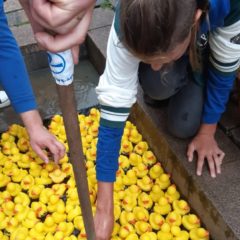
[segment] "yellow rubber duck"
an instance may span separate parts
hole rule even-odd
[[[29,207],[27,206],[25,206],[21,204],[15,204],[14,211],[14,215],[18,221],[18,222],[22,222],[26,217],[28,213],[29,209]]]
[[[153,185],[153,181],[152,180],[149,176],[145,175],[142,179],[138,179],[137,181],[137,185],[144,191],[147,192],[151,191]]]
[[[53,233],[56,232],[57,225],[54,221],[53,217],[51,215],[47,215],[44,222],[44,231],[47,232]]]
[[[132,166],[138,166],[142,161],[142,157],[136,153],[135,152],[131,152],[129,156],[129,162],[131,165]]]
[[[38,199],[41,193],[44,188],[44,185],[34,185],[32,186],[31,186],[28,192],[29,195],[31,199]]]
[[[160,229],[162,225],[165,221],[165,220],[160,214],[153,212],[150,215],[149,220],[150,224],[152,228],[152,229],[156,230],[160,230]]]
[[[93,121],[98,122],[99,122],[100,118],[100,111],[96,108],[91,108],[89,114],[90,117]]]
[[[187,231],[183,230],[180,230],[182,229],[178,226],[171,226],[171,232],[174,238],[174,240],[188,240],[189,238],[189,234]]]
[[[61,183],[65,178],[67,176],[65,172],[64,172],[59,169],[55,169],[53,172],[49,173],[50,178],[51,178],[54,183]]]
[[[56,227],[57,232],[62,232],[64,237],[68,236],[73,232],[74,228],[74,226],[72,222],[60,222],[57,227],[57,229]],[[64,238],[60,238],[60,240],[62,239]]]
[[[19,227],[11,233],[10,240],[16,240],[14,239],[21,240],[26,240],[26,239],[28,236],[28,229],[24,227]],[[1,235],[0,233],[0,239],[3,239]]]
[[[2,173],[8,176],[12,176],[12,172],[14,168],[18,168],[16,164],[10,161],[8,161],[4,163],[4,167],[2,169]]]
[[[21,182],[21,186],[23,190],[29,190],[35,183],[35,182],[34,178],[30,175],[29,174],[25,176],[24,177]]]
[[[124,186],[122,177],[118,177],[117,175],[116,180],[114,183],[114,190],[117,192],[124,189]]]
[[[94,122],[89,128],[88,130],[88,134],[92,135],[94,138],[98,136],[99,123],[98,122]]]
[[[130,224],[125,224],[127,225],[122,225],[119,230],[119,236],[121,239],[125,239],[132,233],[134,233],[134,229],[132,225]]]
[[[39,199],[39,201],[45,204],[47,204],[49,201],[49,197],[54,194],[54,191],[52,189],[48,188],[44,188],[40,194]]]
[[[18,163],[17,163],[20,168],[29,168],[32,160],[27,154],[23,154],[19,155],[21,156],[20,162],[19,160]]]
[[[29,139],[24,138],[26,137],[22,137],[18,139],[17,144],[18,149],[23,153],[27,152],[29,150],[30,144],[28,140]]]
[[[178,200],[180,197],[180,195],[176,188],[176,186],[177,185],[173,184],[168,187],[166,193],[165,191],[165,196],[168,200],[168,202],[173,203],[174,200]]]
[[[134,185],[130,185],[125,191],[125,195],[135,196],[133,197],[137,198],[141,192],[141,190],[139,186],[135,184]]]
[[[124,128],[123,133],[123,137],[129,140],[130,132],[131,130],[128,128]]]
[[[122,211],[120,215],[120,216],[119,220],[121,225],[125,225],[129,223],[133,225],[135,224],[136,220],[135,216],[133,212]]]
[[[121,205],[123,209],[129,212],[133,210],[133,208],[137,205],[137,201],[135,197],[133,196],[127,196],[129,195],[125,196],[124,197],[122,200],[122,201]]]
[[[18,183],[22,181],[22,180],[28,173],[26,170],[17,168],[13,168],[15,169],[12,169],[12,173],[11,178],[13,182],[17,182]]]
[[[125,139],[122,139],[120,153],[123,154],[127,154],[131,153],[133,149],[133,145],[132,144],[129,140]]]
[[[143,192],[139,195],[138,200],[138,205],[141,207],[145,207],[143,208],[150,209],[152,207],[153,203],[152,199],[151,199],[150,195],[146,194],[148,193]]]
[[[166,222],[171,226],[180,226],[182,221],[181,215],[177,212],[175,211],[173,211],[169,213],[166,218]]]
[[[128,186],[131,185],[136,184],[137,180],[136,172],[132,169],[131,169],[127,171],[126,175],[123,175],[122,180],[123,178],[123,184]]]
[[[15,216],[13,216],[9,218],[7,222],[6,231],[10,233],[11,233],[17,229],[19,224],[19,223]]]
[[[78,216],[76,217],[75,217],[73,221],[74,227],[80,231],[83,229],[84,229],[84,224],[82,216]]]
[[[135,171],[138,178],[142,178],[148,174],[148,168],[144,163],[140,162],[137,166],[133,167],[134,172]]]
[[[86,153],[86,157],[87,161],[94,161],[95,162],[96,161],[96,157],[97,151],[96,147],[89,147],[91,148],[87,149]]]
[[[149,219],[149,212],[143,207],[136,206],[135,208],[134,206],[133,212],[135,216],[137,221],[143,221],[147,222]]]
[[[71,221],[76,217],[81,215],[81,210],[79,205],[77,206],[76,206],[67,213],[67,220],[70,222]]]
[[[39,220],[36,216],[34,211],[30,209],[29,210],[27,216],[22,222],[22,226],[27,228],[30,229],[34,227],[39,221]]]
[[[147,142],[145,141],[141,141],[137,143],[134,148],[134,152],[142,156],[148,149],[149,147]]]
[[[147,232],[148,232],[152,231],[152,229],[151,225],[147,222],[141,221],[137,221],[134,226],[135,226],[136,232],[137,234],[141,235]]]
[[[154,208],[154,212],[158,213],[162,215],[167,215],[170,211],[171,213],[172,208],[171,210],[171,206],[166,198],[162,196],[161,198],[160,196],[158,203],[155,204]]]
[[[136,128],[132,129],[131,129],[130,133],[129,138],[130,141],[135,144],[139,143],[142,139],[142,135],[140,134]]]
[[[173,209],[177,212],[182,215],[185,215],[190,212],[190,208],[188,204],[185,200],[179,199],[181,200],[174,200],[173,203]]]
[[[119,219],[121,214],[121,210],[120,205],[114,204],[114,218],[115,222]]]
[[[118,159],[119,163],[119,167],[123,169],[124,169],[124,170],[129,168],[130,164],[128,157],[124,156],[125,155],[120,155]]]
[[[0,188],[5,187],[11,180],[11,178],[4,174],[0,173]]]
[[[161,164],[159,163],[154,164],[151,168],[150,167],[149,174],[152,179],[156,179],[164,172],[162,166],[161,168]]]
[[[64,194],[67,189],[67,184],[63,183],[59,183],[61,184],[54,184],[52,185],[52,189],[54,193],[55,194],[61,196]]]
[[[154,184],[151,190],[150,195],[152,200],[156,203],[158,202],[160,197],[164,196],[164,193],[158,184]]]
[[[4,214],[8,216],[12,216],[14,213],[15,203],[12,201],[6,201],[8,202],[4,202],[1,207],[3,212],[4,212]]]
[[[152,151],[145,151],[142,156],[143,163],[147,165],[148,166],[150,166],[156,163],[157,161],[156,157]]]
[[[126,238],[126,240],[138,240],[139,238],[137,234],[135,233],[130,233]]]
[[[157,234],[158,240],[172,240],[173,238],[173,236],[171,232],[171,228],[169,224],[165,222],[161,227],[161,228],[160,232],[159,230]]]
[[[194,228],[196,229],[191,229],[190,234],[190,239],[193,240],[209,240],[209,233],[206,229],[202,228]]]
[[[147,232],[145,233],[140,236],[140,240],[157,240],[157,234],[154,232]]]
[[[31,203],[31,208],[34,212],[37,217],[39,218],[43,216],[47,213],[47,207],[44,203],[35,201]]]
[[[199,228],[200,226],[200,221],[198,217],[194,214],[187,214],[189,215],[184,215],[182,218],[182,223],[184,227],[188,230],[194,229],[195,228]]]
[[[170,182],[170,175],[165,173],[164,173],[162,174],[161,174],[159,178],[156,179],[155,183],[159,185],[162,190],[163,188],[163,190],[168,188],[169,187],[171,183]]]
[[[26,193],[22,192],[20,192],[16,197],[15,195],[14,202],[16,204],[18,203],[23,205],[25,206],[29,206],[30,202],[30,198],[29,197]]]

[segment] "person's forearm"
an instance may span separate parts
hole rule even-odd
[[[111,211],[111,207],[110,209],[106,206],[113,206],[113,183],[111,182],[104,182],[98,181],[98,185],[97,200],[97,209],[102,210],[102,209]]]
[[[29,134],[34,131],[38,128],[42,128],[43,127],[43,123],[38,111],[36,110],[32,110],[20,114],[20,116]]]
[[[198,134],[213,135],[215,135],[216,130],[217,126],[217,124],[209,124],[203,123],[200,127],[199,132],[198,130]]]

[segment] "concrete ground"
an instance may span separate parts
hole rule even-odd
[[[169,135],[166,129],[166,105],[156,108],[151,107],[145,104],[142,97],[141,89],[139,89],[138,97],[138,101],[133,111],[133,115],[146,120],[146,123],[151,131],[144,137],[148,140],[157,139],[159,140],[152,146],[158,154],[160,160],[167,172],[171,173],[172,180],[177,186],[182,194],[190,204],[192,208],[200,217],[203,223],[209,230],[213,239],[222,240],[240,239],[240,204],[240,186],[239,188],[240,178],[239,172],[240,168],[240,151],[239,147],[240,131],[240,114],[238,114],[237,107],[230,103],[220,122],[216,137],[220,146],[226,154],[223,166],[222,174],[215,179],[210,178],[206,167],[202,177],[195,176],[195,163],[188,164],[185,153],[189,140],[184,141],[175,138]],[[20,45],[25,58],[39,105],[42,116],[47,117],[59,112],[54,83],[47,69],[46,54],[39,50],[31,33],[31,29],[23,12],[16,0],[8,0],[5,6],[10,26]],[[98,81],[98,75],[103,71],[106,55],[106,50],[107,40],[113,16],[113,11],[96,8],[94,12],[93,19],[88,34],[85,46],[82,51],[83,58],[80,62],[76,69],[75,80],[76,94],[78,109],[97,104],[94,88]],[[14,113],[11,108],[7,108],[0,112],[0,122],[1,130],[6,129],[8,124],[18,121],[18,117]],[[91,63],[84,58],[87,56]]]

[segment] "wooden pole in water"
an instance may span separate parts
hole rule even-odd
[[[62,86],[57,84],[57,90],[59,98],[60,106],[63,115],[63,119],[67,137],[69,147],[70,157],[70,161],[73,167],[74,174],[80,202],[83,219],[86,232],[88,240],[95,240],[95,232],[93,218],[92,210],[89,196],[89,192],[87,179],[85,162],[82,148],[82,144],[80,130],[78,120],[78,115],[76,105],[73,83],[69,84],[71,85],[66,86]]]

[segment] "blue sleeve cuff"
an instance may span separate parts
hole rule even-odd
[[[118,161],[120,148],[121,144],[121,140],[124,128],[116,128],[108,127],[100,125],[99,129],[99,133],[97,147],[96,171],[97,180],[99,181],[106,182],[114,182],[116,179],[116,173],[118,169]]]

